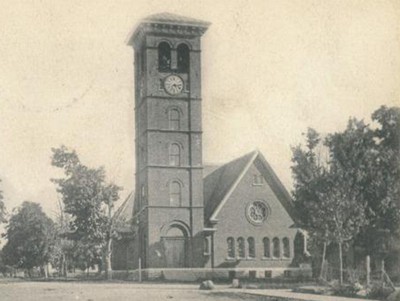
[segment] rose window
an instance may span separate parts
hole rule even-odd
[[[269,207],[262,201],[254,201],[248,205],[246,212],[247,217],[251,223],[258,225],[261,224],[266,221],[267,218],[269,214]]]

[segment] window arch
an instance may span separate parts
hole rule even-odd
[[[178,72],[186,73],[189,71],[190,57],[190,52],[189,47],[185,44],[180,44],[177,48],[177,60]]]
[[[178,143],[171,143],[169,147],[169,165],[172,166],[180,166],[180,157],[181,149]]]
[[[168,117],[169,129],[172,130],[179,130],[180,128],[180,113],[178,109],[174,108],[168,110]]]
[[[245,241],[243,237],[239,237],[237,240],[238,256],[240,258],[245,258]]]
[[[286,236],[285,239],[284,237],[282,241],[283,247],[283,257],[288,258],[290,258],[290,245],[289,240]]]
[[[265,258],[269,258],[270,256],[270,239],[268,237],[264,237],[263,240],[263,245],[264,251],[263,255]]]
[[[170,45],[166,42],[161,42],[158,46],[158,65],[159,71],[164,72],[166,72],[170,70],[171,68],[171,49]]]
[[[228,237],[227,240],[227,248],[228,258],[235,258],[235,241],[233,237]]]
[[[248,257],[250,258],[254,258],[256,257],[255,250],[255,241],[253,237],[248,237],[247,241],[248,243]]]
[[[181,206],[182,193],[181,184],[177,181],[171,181],[169,185],[169,192],[170,202],[170,206],[174,207],[178,207]]]
[[[278,258],[280,257],[280,242],[279,238],[275,237],[272,242],[273,244],[273,257]]]

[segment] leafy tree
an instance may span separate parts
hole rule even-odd
[[[326,179],[327,167],[320,135],[313,129],[309,128],[306,134],[306,144],[305,148],[299,145],[292,148],[293,155],[292,160],[292,173],[294,180],[294,186],[293,195],[298,215],[301,219],[299,220],[301,227],[307,230],[309,234],[309,245],[314,249],[318,248],[319,242],[323,244],[322,260],[320,272],[322,277],[322,266],[325,260],[327,244],[329,244],[328,230],[326,222],[326,214],[324,206],[325,199],[322,197],[327,194],[328,187]],[[313,260],[317,258],[314,253]]]
[[[372,225],[378,228],[388,229],[393,232],[400,232],[400,108],[396,107],[389,108],[384,105],[372,114],[372,119],[380,124],[374,132],[376,144],[376,150],[379,155],[376,161],[375,171],[375,195],[370,200],[369,204],[372,211],[371,217]]]
[[[101,249],[106,269],[107,278],[111,278],[111,242],[114,231],[114,226],[112,218],[112,211],[115,203],[119,198],[119,191],[123,189],[111,183],[107,183],[104,168],[89,168],[81,163],[75,151],[67,149],[64,145],[59,148],[52,149],[53,153],[52,158],[52,165],[64,170],[65,177],[61,179],[52,179],[57,185],[57,191],[61,194],[65,212],[71,216],[69,238],[80,243],[76,245],[78,254],[80,251],[86,259],[86,266],[90,266],[97,261],[99,247]]]
[[[367,255],[373,255],[380,257],[389,250],[385,250],[384,246],[395,236],[399,240],[400,230],[400,129],[400,108],[382,106],[372,114],[372,120],[376,123],[377,127],[372,131],[374,143],[373,147],[375,158],[371,160],[371,176],[364,192],[367,196],[368,205],[366,214],[369,221],[368,226],[364,227],[357,240],[357,244],[363,247]]]
[[[3,193],[0,189],[0,223],[2,223],[6,222],[6,210],[5,205],[3,199],[4,199],[3,194]],[[1,179],[0,181],[1,183]]]
[[[4,263],[19,268],[23,268],[28,270],[29,276],[32,268],[37,267],[43,268],[49,261],[50,257],[51,247],[53,243],[54,233],[53,229],[54,225],[52,220],[43,212],[39,204],[31,202],[25,202],[19,207],[14,209],[6,229],[5,236],[8,240],[2,251]],[[46,273],[46,269],[42,270]]]
[[[316,130],[309,129],[306,140],[307,144],[305,148],[300,146],[293,148],[292,169],[295,184],[293,194],[296,204],[301,215],[303,226],[320,241],[327,243],[334,242],[339,246],[340,278],[342,282],[342,245],[355,240],[370,239],[372,233],[380,233],[376,229],[398,230],[400,217],[399,204],[400,180],[399,141],[400,131],[399,126],[400,114],[398,108],[390,108],[382,107],[372,115],[372,119],[380,125],[374,130],[363,122],[355,119],[350,119],[347,127],[343,132],[328,135],[322,142]],[[321,144],[328,149],[329,157],[322,165],[317,149]],[[370,245],[367,241],[366,246]]]

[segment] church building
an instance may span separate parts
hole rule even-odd
[[[221,166],[208,166],[203,164],[202,152],[201,38],[211,24],[203,21],[166,13],[149,16],[137,26],[128,43],[134,50],[135,102],[135,119],[136,185],[135,190],[116,212],[115,217],[125,221],[125,227],[120,228],[120,238],[113,241],[112,265],[114,270],[137,270],[140,266],[149,278],[161,276],[166,277],[176,270],[197,272],[200,278],[211,271],[225,277],[235,277],[240,276],[258,278],[281,276],[288,277],[308,271],[302,263],[306,253],[304,239],[300,229],[296,228],[296,219],[291,197],[261,153],[256,150]]]

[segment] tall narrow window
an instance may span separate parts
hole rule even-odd
[[[204,244],[203,249],[204,247],[204,255],[210,255],[210,246],[209,237],[205,237],[203,242]]]
[[[238,257],[241,258],[245,258],[245,241],[243,237],[239,237],[237,240],[238,253]]]
[[[278,258],[280,257],[280,242],[279,238],[275,237],[272,242],[273,244],[273,257]]]
[[[181,206],[181,185],[180,183],[176,181],[172,181],[169,185],[169,186],[170,206],[174,207],[178,207]]]
[[[172,109],[168,110],[169,130],[179,130],[180,128],[180,112],[176,109]]]
[[[166,42],[161,42],[158,47],[158,63],[159,71],[163,72],[167,72],[170,71],[171,67],[171,50],[170,45]]]
[[[178,72],[185,73],[187,73],[189,70],[189,62],[190,58],[189,55],[189,47],[185,44],[180,44],[177,48],[177,60]]]
[[[227,252],[228,258],[235,258],[235,241],[233,237],[228,237],[227,242]]]
[[[290,245],[289,240],[286,236],[282,241],[283,245],[283,257],[288,258],[290,258]]]
[[[270,241],[268,237],[264,237],[263,239],[263,243],[264,251],[263,255],[265,258],[269,258],[270,256]]]
[[[169,150],[169,165],[172,166],[180,166],[180,147],[178,144],[174,143],[170,145]]]
[[[255,256],[255,241],[253,237],[249,237],[247,240],[248,242],[248,257],[251,258],[255,258],[256,254]]]

